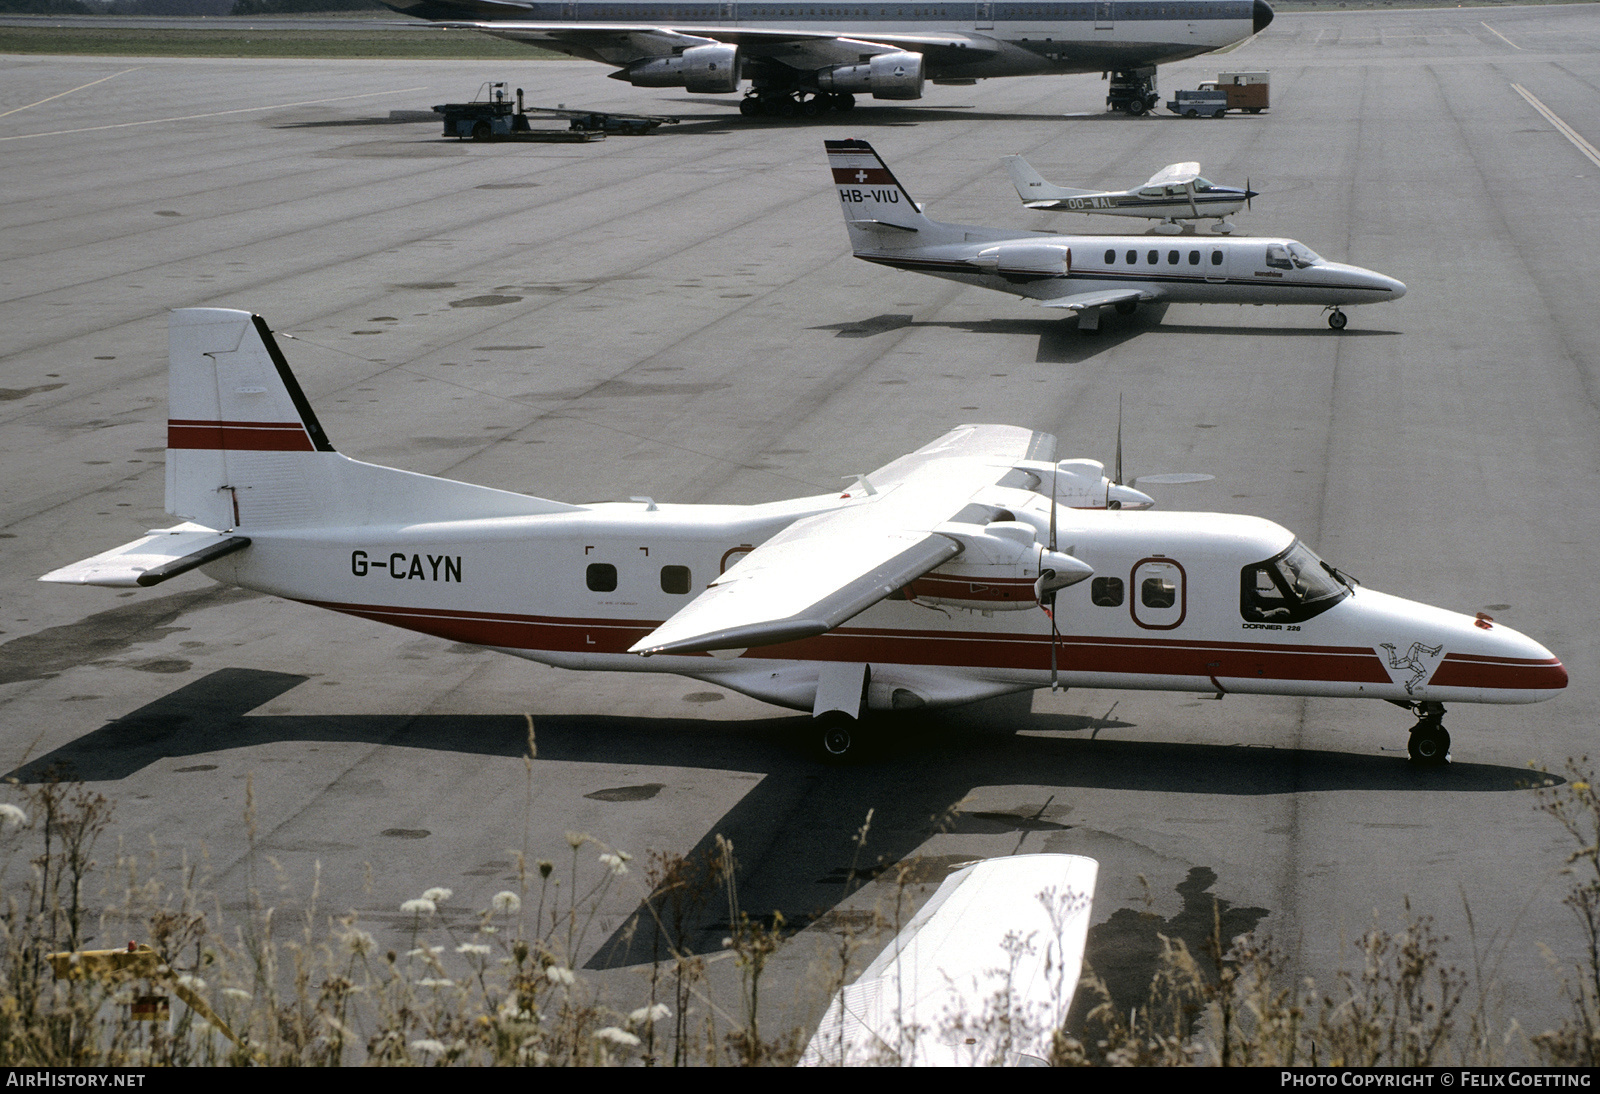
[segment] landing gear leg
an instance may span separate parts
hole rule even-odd
[[[1331,310],[1328,316],[1328,324],[1333,330],[1340,331],[1346,328],[1348,318],[1339,307],[1335,306]]]
[[[1408,742],[1408,755],[1413,765],[1420,768],[1444,766],[1450,762],[1450,736],[1441,723],[1446,709],[1439,702],[1422,702],[1414,705],[1418,720],[1410,734]]]

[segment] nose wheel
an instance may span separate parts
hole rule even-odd
[[[1442,767],[1450,762],[1450,735],[1441,723],[1445,712],[1442,703],[1426,702],[1415,705],[1419,719],[1411,731],[1408,741],[1408,754],[1412,765],[1421,768]]]
[[[861,754],[862,735],[859,720],[839,711],[830,711],[815,718],[813,725],[814,739],[819,747],[820,756],[826,762],[833,764],[844,764],[854,762]]]
[[[1347,316],[1337,307],[1333,307],[1328,316],[1328,324],[1333,330],[1342,331],[1346,327],[1348,320]]]

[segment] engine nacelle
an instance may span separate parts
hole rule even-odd
[[[816,74],[817,85],[822,91],[870,93],[875,99],[906,100],[919,99],[922,95],[924,79],[923,57],[920,53],[898,51],[873,56],[865,63],[819,70]]]
[[[1039,605],[1039,597],[1092,576],[1093,567],[1068,554],[1050,551],[1037,541],[1037,529],[1021,521],[997,521],[963,530],[949,524],[940,530],[963,543],[963,554],[907,585],[906,596],[920,603],[988,612],[1026,610]]]
[[[738,90],[740,78],[739,48],[735,45],[714,43],[685,49],[681,54],[639,61],[612,76],[642,87],[683,87],[693,93],[730,93]]]
[[[1063,276],[1070,271],[1070,247],[1052,243],[1030,243],[1009,244],[988,248],[982,251],[972,260],[974,265],[985,272],[995,273],[1005,277],[1032,279]]]

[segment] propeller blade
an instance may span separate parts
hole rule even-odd
[[[1246,200],[1247,211],[1252,210],[1252,200],[1255,193],[1251,186],[1250,178],[1247,175]]]
[[[1122,422],[1123,412],[1123,397],[1119,392],[1119,406],[1116,437],[1115,472],[1113,482],[1119,485],[1123,482]]]
[[[1165,473],[1159,474],[1139,476],[1133,480],[1133,485],[1146,484],[1176,484],[1193,483],[1213,480],[1215,476],[1203,473]]]

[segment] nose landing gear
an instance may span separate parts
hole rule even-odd
[[[1419,719],[1410,732],[1407,749],[1411,764],[1420,768],[1444,766],[1450,762],[1450,736],[1441,723],[1446,709],[1439,702],[1422,702],[1411,705]]]
[[[1337,331],[1341,331],[1347,326],[1348,318],[1339,307],[1335,306],[1330,311],[1327,322],[1331,328]]]

